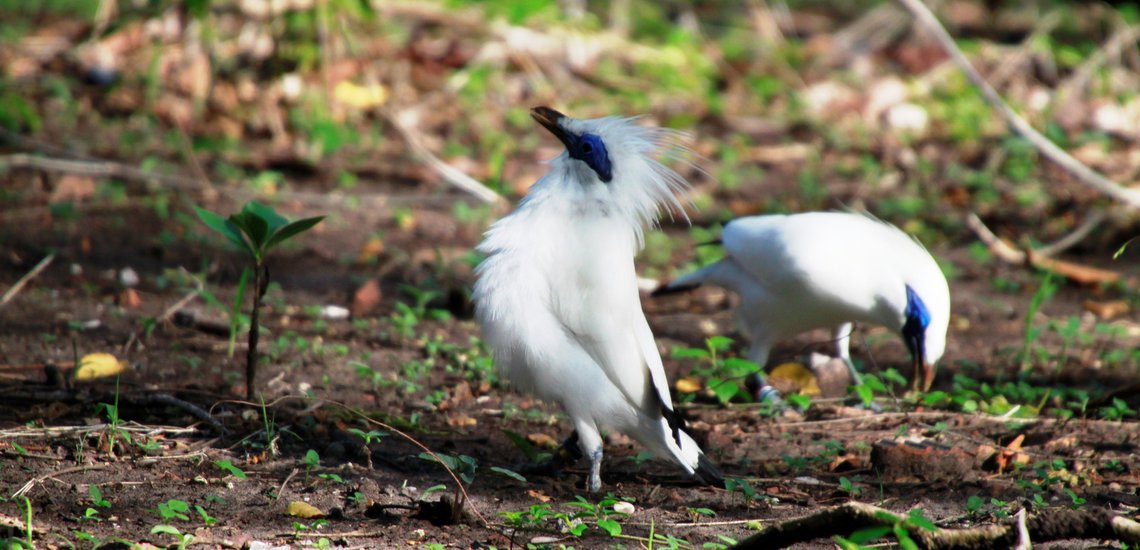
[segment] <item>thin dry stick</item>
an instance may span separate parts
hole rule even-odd
[[[11,167],[20,168],[33,168],[48,171],[78,174],[96,177],[116,177],[136,181],[157,182],[179,190],[199,191],[207,188],[200,181],[187,177],[151,173],[127,165],[109,161],[94,161],[63,159],[20,153],[0,156],[0,170]]]
[[[932,532],[913,526],[906,527],[919,548],[948,550],[955,549],[1012,549],[1019,540],[1027,540],[1030,535],[1039,542],[1069,539],[1115,539],[1127,542],[1140,542],[1140,524],[1103,508],[1077,510],[1053,509],[1029,519],[1026,523],[1025,539],[1021,539],[1018,525],[991,525],[962,529],[943,529]],[[837,535],[846,535],[862,528],[877,526],[893,526],[903,522],[904,517],[880,507],[859,502],[850,502],[843,505],[825,509],[803,517],[790,520],[772,526],[742,541],[732,548],[741,550],[789,547],[794,544]]]
[[[358,416],[370,424],[374,424],[400,436],[407,440],[427,453],[442,466],[457,484],[457,490],[461,495],[463,500],[456,499],[456,506],[462,506],[464,502],[472,502],[469,495],[456,473],[443,462],[436,453],[418,440],[403,432],[383,422],[371,418],[359,410],[352,408],[341,402],[325,399],[325,403],[338,406]],[[310,401],[309,397],[294,395],[286,395],[264,404],[238,400],[228,400],[215,403],[214,407],[224,403],[232,403],[257,407],[271,407],[284,400],[297,399],[304,401]],[[470,510],[485,525],[491,525],[472,503]]]
[[[1027,257],[1026,253],[1016,248],[1000,238],[989,229],[976,213],[971,212],[966,219],[966,224],[978,237],[983,243],[987,245],[992,253],[1004,261],[1014,264],[1023,264],[1027,262]]]
[[[1140,40],[1140,25],[1130,25],[1117,30],[1104,45],[1085,60],[1081,64],[1070,76],[1057,87],[1053,104],[1061,106],[1080,97],[1082,91],[1097,69],[1111,57],[1118,57],[1124,48]]]
[[[974,85],[979,89],[986,100],[1005,120],[1012,130],[1025,138],[1046,157],[1064,169],[1085,185],[1101,193],[1124,203],[1132,208],[1140,208],[1140,190],[1122,187],[1079,161],[1060,148],[1035,129],[1003,100],[997,92],[977,71],[957,46],[953,39],[926,5],[920,0],[897,0],[909,10],[916,19],[928,28],[938,42]]]
[[[26,284],[41,273],[54,260],[55,254],[50,254],[44,258],[5,292],[2,298],[0,298],[0,307],[6,305],[15,295],[19,293]]]
[[[72,467],[34,477],[28,481],[9,498],[18,498],[26,494],[36,485],[48,479],[59,476],[91,470],[106,468],[112,464],[109,463],[99,463]]]
[[[1057,27],[1061,20],[1060,13],[1053,10],[1038,21],[1031,35],[1024,39],[1014,52],[1005,56],[1000,65],[990,75],[991,86],[1001,86],[1022,65],[1029,56],[1034,44],[1042,37],[1048,35]]]
[[[1100,225],[1106,218],[1106,214],[1101,210],[1095,210],[1075,229],[1052,243],[1043,246],[1035,250],[1035,254],[1048,257],[1054,256],[1061,253],[1078,244]]]
[[[420,157],[427,165],[451,184],[489,204],[499,203],[504,200],[502,196],[461,171],[447,164],[434,155],[423,143],[419,135],[406,123],[402,119],[406,111],[399,113],[393,113],[384,109],[378,109],[379,113],[395,128],[416,156]]]

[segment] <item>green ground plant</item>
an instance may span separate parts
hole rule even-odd
[[[249,342],[246,363],[246,399],[253,399],[258,358],[259,320],[262,299],[269,283],[269,273],[265,262],[268,251],[278,245],[311,228],[323,220],[324,216],[311,217],[291,222],[279,214],[271,207],[255,201],[250,201],[244,205],[240,212],[225,218],[218,214],[196,207],[196,212],[203,223],[226,238],[230,242],[246,253],[252,265],[244,269],[239,283],[235,305],[240,304],[249,276],[252,271],[253,298],[250,313]]]

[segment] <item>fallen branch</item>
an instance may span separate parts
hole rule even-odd
[[[9,168],[32,168],[52,172],[59,172],[77,174],[94,177],[120,178],[125,180],[160,183],[175,189],[189,191],[205,191],[211,187],[195,179],[181,176],[151,173],[128,165],[110,161],[94,160],[74,160],[19,153],[13,154],[0,156],[0,171]]]
[[[1100,67],[1110,58],[1119,56],[1124,48],[1133,44],[1140,40],[1140,25],[1129,25],[1118,30],[1107,40],[1103,46],[1083,61],[1079,67],[1065,80],[1056,88],[1053,104],[1059,108],[1063,108],[1071,101],[1075,101],[1081,97],[1084,89],[1096,71]]]
[[[1004,550],[1017,547],[1019,543],[1031,540],[1038,543],[1068,539],[1108,539],[1140,544],[1140,524],[1101,507],[1081,510],[1050,509],[1025,521],[1025,532],[1020,532],[1018,522],[963,529],[945,529],[930,531],[907,525],[908,532],[919,548],[931,550],[984,549]],[[742,541],[732,548],[737,550],[779,548],[827,537],[848,535],[863,528],[904,524],[906,518],[879,507],[859,502],[851,502],[772,526]]]
[[[34,477],[26,482],[22,487],[12,494],[10,498],[14,499],[27,494],[36,485],[48,479],[58,476],[105,468],[111,465],[110,463],[100,463],[96,464],[91,464],[72,467]]]
[[[6,305],[15,295],[19,293],[26,284],[41,273],[54,260],[55,254],[49,254],[7,290],[0,299],[0,307]]]
[[[1090,232],[1103,219],[1103,215],[1094,215],[1070,234],[1052,244],[1040,249],[1020,249],[995,235],[975,213],[969,213],[965,223],[989,249],[994,256],[1008,263],[1016,265],[1025,265],[1052,272],[1082,284],[1101,284],[1114,283],[1124,278],[1119,272],[1078,264],[1053,258],[1049,254],[1072,246]],[[1127,283],[1134,284],[1130,278]]]
[[[467,192],[486,203],[495,204],[504,201],[502,196],[460,170],[444,162],[434,155],[423,143],[419,135],[404,119],[410,115],[411,111],[403,111],[399,113],[393,113],[383,109],[378,109],[379,113],[393,126],[412,150],[415,155],[452,185]]]
[[[897,0],[909,10],[916,19],[929,29],[937,41],[968,78],[981,92],[984,98],[1003,118],[1013,131],[1025,138],[1043,155],[1061,167],[1083,184],[1103,194],[1134,208],[1140,209],[1140,190],[1123,187],[1085,165],[1060,148],[1035,129],[1003,100],[997,92],[973,67],[937,18],[921,0]]]

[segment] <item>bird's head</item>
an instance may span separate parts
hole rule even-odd
[[[936,364],[944,353],[949,312],[942,309],[948,310],[948,300],[938,300],[938,310],[932,314],[932,310],[918,293],[910,285],[906,285],[906,304],[904,312],[904,323],[901,330],[904,341],[912,357],[914,368],[913,387],[917,390],[928,391],[934,381]],[[944,302],[947,307],[941,307]]]
[[[613,179],[613,166],[609,152],[601,134],[602,129],[599,124],[589,124],[596,121],[581,121],[570,118],[551,108],[540,106],[531,110],[532,117],[548,130],[563,143],[570,158],[583,162],[597,177],[602,183],[611,183]]]
[[[656,220],[659,205],[665,204],[684,214],[676,195],[689,187],[682,177],[656,160],[657,156],[674,156],[687,150],[679,143],[680,132],[636,125],[633,118],[608,117],[593,119],[574,119],[548,107],[541,106],[531,109],[531,116],[562,142],[566,149],[566,153],[551,162],[561,178],[553,178],[568,185],[576,192],[583,192],[595,199],[604,201],[609,208],[615,208],[638,222],[652,223]]]

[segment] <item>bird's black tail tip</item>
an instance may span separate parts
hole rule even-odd
[[[698,464],[694,475],[700,481],[706,485],[724,489],[725,479],[719,470],[704,453],[700,453],[698,459]]]
[[[651,297],[657,297],[675,294],[689,291],[697,288],[701,286],[699,283],[692,283],[679,285],[675,285],[671,283],[666,283],[653,290],[650,294]]]

